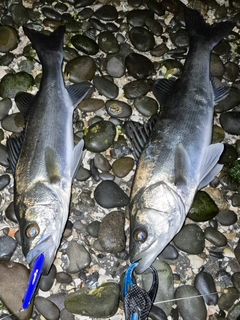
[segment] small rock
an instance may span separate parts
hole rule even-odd
[[[219,308],[222,310],[229,310],[237,299],[239,298],[239,293],[236,288],[232,287],[229,287],[225,289],[223,294],[219,297],[218,304]]]
[[[205,239],[209,241],[215,245],[215,246],[219,247],[226,246],[227,242],[227,238],[220,232],[214,228],[210,227],[207,227],[204,231]]]
[[[214,280],[212,276],[212,275],[207,272],[203,271],[201,271],[201,272],[197,274],[194,280],[194,284],[195,286],[202,295],[207,305],[216,305],[218,300],[218,296],[216,292],[217,291],[216,288]]]
[[[103,219],[99,227],[99,232],[98,237],[101,247],[107,252],[114,253],[118,253],[124,250],[125,246],[125,236],[124,229],[125,219],[125,215],[123,212],[119,211],[113,211],[106,215]]]
[[[100,183],[96,188],[94,192],[94,197],[98,204],[104,208],[124,207],[125,206],[129,204],[129,198],[125,192],[114,182],[110,180],[106,180],[101,182]],[[111,194],[111,197],[109,197],[109,194]]]
[[[85,290],[79,290],[74,293],[68,295],[65,301],[65,305],[66,309],[73,313],[79,314],[93,318],[108,318],[112,316],[117,312],[119,299],[120,289],[119,284],[112,282],[108,282],[103,284],[96,289],[92,290],[88,293],[85,288]]]
[[[133,158],[129,157],[123,157],[118,159],[113,162],[112,167],[113,172],[117,177],[121,178],[125,177],[128,173],[130,173],[133,168],[134,164],[134,162]]]
[[[58,320],[60,316],[60,311],[55,304],[48,299],[45,298],[41,296],[37,296],[35,299],[34,304],[39,313],[47,319],[45,320]]]
[[[1,237],[0,235],[0,244],[1,242],[0,251],[0,260],[10,260],[18,244],[16,240],[11,237],[6,235],[2,235]]]
[[[53,263],[52,265],[49,272],[46,276],[44,275],[41,276],[39,283],[39,287],[41,290],[46,292],[50,290],[54,282],[56,275],[56,267]]]
[[[75,241],[72,241],[68,243],[68,246],[66,250],[66,255],[67,253],[70,263],[70,264],[67,269],[67,272],[74,273],[78,272],[83,269],[87,267],[88,267],[91,262],[91,257],[89,253],[84,247],[84,246]]]

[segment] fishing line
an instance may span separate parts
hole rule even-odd
[[[215,292],[213,293],[206,294],[202,295],[199,295],[187,297],[172,299],[162,301],[154,303],[154,305],[156,305],[169,302],[174,302],[176,301],[189,299],[201,297],[217,294],[222,293],[224,292]],[[6,315],[7,316],[1,319],[2,320],[3,320],[10,316],[19,314],[20,313],[23,311],[27,310],[26,308],[25,310],[21,308],[22,309],[20,309],[15,313],[10,314]]]

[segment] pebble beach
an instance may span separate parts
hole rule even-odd
[[[131,144],[124,130],[124,122],[130,120],[144,123],[162,109],[151,91],[153,82],[159,78],[177,78],[181,76],[189,45],[189,37],[184,26],[184,6],[200,11],[208,23],[230,20],[235,22],[235,28],[212,50],[210,66],[211,74],[230,87],[229,95],[214,107],[214,117],[212,143],[224,142],[224,151],[219,161],[224,165],[218,176],[205,188],[198,192],[182,229],[158,257],[154,263],[159,279],[159,289],[148,319],[157,320],[240,320],[240,224],[239,219],[240,193],[240,78],[239,74],[240,14],[240,3],[236,0],[223,1],[219,0],[148,0],[61,0],[0,0],[0,319],[41,320],[77,320],[100,319],[125,320],[122,293],[124,273],[129,266],[129,216],[128,207],[136,164]],[[73,182],[69,216],[55,260],[48,275],[41,277],[35,298],[27,310],[21,311],[22,300],[29,280],[29,267],[22,252],[21,241],[14,209],[14,179],[9,164],[6,140],[10,135],[19,135],[25,126],[24,113],[17,99],[24,91],[35,95],[39,89],[42,73],[41,65],[35,51],[22,29],[23,24],[38,31],[52,32],[61,24],[65,25],[63,74],[66,86],[84,81],[92,82],[93,87],[88,95],[75,109],[73,117],[73,128],[75,143],[84,138],[85,148],[82,164]],[[147,291],[151,285],[151,274],[149,270],[140,275],[135,275],[136,283]]]

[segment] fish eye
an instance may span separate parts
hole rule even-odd
[[[141,229],[136,229],[134,232],[134,239],[139,242],[145,242],[148,236],[147,232],[145,230]]]
[[[26,236],[29,238],[35,238],[39,233],[39,228],[37,224],[30,224],[26,229]]]

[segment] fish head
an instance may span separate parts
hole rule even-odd
[[[66,221],[66,219],[62,219],[63,214],[63,210],[59,203],[52,203],[50,204],[41,204],[32,206],[26,209],[24,216],[20,223],[20,230],[22,242],[22,249],[25,256],[29,265],[32,265],[38,256],[43,253],[45,258],[44,263],[43,272],[44,276],[48,274],[53,262],[55,258],[56,252],[59,246]]]
[[[155,259],[178,232],[182,226],[185,219],[185,208],[181,199],[181,198],[175,190],[163,182],[159,182],[146,188],[134,198],[130,205],[130,246],[129,250],[131,262],[139,262],[138,266],[135,268],[136,273],[142,273],[152,264]]]

